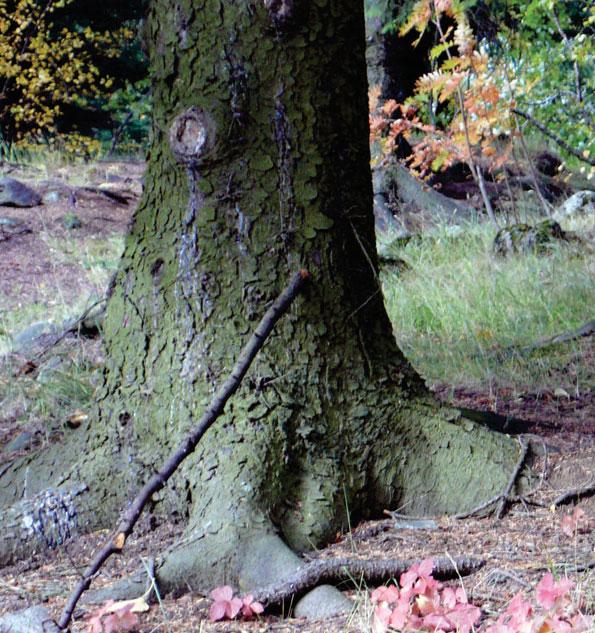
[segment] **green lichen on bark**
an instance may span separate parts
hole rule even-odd
[[[154,128],[144,195],[127,240],[105,326],[108,359],[95,420],[72,441],[80,456],[64,480],[88,481],[90,493],[80,507],[88,528],[105,527],[199,416],[231,366],[258,319],[295,269],[306,267],[313,280],[271,336],[227,410],[153,503],[152,513],[187,521],[184,539],[162,558],[156,572],[164,590],[211,588],[218,583],[251,583],[245,559],[259,550],[256,545],[277,532],[298,552],[322,544],[352,523],[405,503],[410,512],[443,512],[467,509],[502,489],[518,452],[513,443],[437,407],[395,344],[378,281],[369,162],[363,17],[357,0],[318,0],[280,31],[261,2],[153,0],[148,30],[154,82]],[[170,129],[177,116],[191,108],[206,114],[217,140],[206,159],[190,164],[171,152]],[[272,562],[261,578],[274,580],[277,568]],[[279,561],[288,555],[278,543]]]

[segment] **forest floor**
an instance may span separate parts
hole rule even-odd
[[[456,406],[499,413],[531,422],[526,436],[539,450],[533,466],[539,482],[530,499],[542,505],[513,504],[503,518],[473,517],[460,520],[445,516],[435,518],[435,525],[427,529],[404,529],[388,518],[359,525],[325,549],[312,554],[312,558],[338,557],[422,559],[430,557],[465,556],[484,559],[486,565],[462,582],[470,598],[488,617],[501,613],[519,589],[528,593],[548,570],[577,582],[586,611],[595,612],[595,496],[583,498],[577,504],[586,514],[570,536],[563,530],[563,518],[575,510],[572,504],[550,507],[560,494],[595,481],[595,395],[587,388],[577,395],[555,394],[553,388],[519,394],[518,390],[489,390],[441,383],[433,388],[438,398]],[[0,344],[33,321],[72,318],[104,292],[141,189],[142,164],[109,164],[87,170],[76,187],[53,172],[43,191],[61,191],[54,201],[31,209],[0,207],[0,216],[18,221],[14,224],[0,226]],[[60,397],[46,393],[59,383],[38,379],[58,358],[62,368],[99,368],[104,361],[100,339],[82,339],[72,333],[38,357],[39,347],[52,342],[53,330],[19,353],[6,353],[0,363],[0,469],[2,464],[68,432],[66,418],[91,400],[88,392],[62,388]],[[351,616],[313,623],[269,614],[253,622],[208,623],[209,599],[191,594],[175,599],[167,597],[140,616],[139,632],[278,631],[296,632],[369,631],[372,611],[364,586],[354,579],[343,587],[355,600]],[[0,571],[0,615],[42,603],[56,619],[84,567],[105,538],[105,532],[79,536],[62,549],[39,554]],[[153,558],[179,535],[183,526],[166,523],[151,528],[142,522],[122,557],[110,560],[95,580],[96,589],[140,568],[141,561]],[[85,631],[85,615],[97,607],[82,604],[75,614],[74,631]],[[587,362],[595,360],[593,345],[582,346]],[[76,215],[82,225],[69,229],[70,215]],[[31,402],[33,397],[45,401],[45,408]],[[27,176],[16,169],[13,178]],[[407,509],[390,508],[405,514]]]

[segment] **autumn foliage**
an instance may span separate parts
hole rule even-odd
[[[479,41],[471,28],[468,12],[473,3],[456,0],[417,0],[400,30],[401,35],[416,31],[420,38],[429,28],[434,31],[437,43],[430,51],[431,71],[418,78],[414,96],[401,104],[394,100],[378,103],[379,90],[371,90],[371,140],[380,147],[380,160],[392,153],[401,136],[414,148],[408,164],[421,177],[442,170],[456,163],[466,163],[474,173],[476,168],[496,175],[512,158],[512,144],[523,128],[513,111],[520,106],[545,124],[554,116],[553,132],[572,139],[577,149],[588,159],[592,142],[592,108],[588,88],[593,86],[592,64],[587,63],[594,42],[584,34],[595,25],[595,7],[575,26],[565,18],[563,3],[554,3],[549,0],[531,0],[525,4],[512,1],[508,19],[516,23],[520,35],[503,25],[495,42]],[[522,35],[535,39],[535,43],[529,51]],[[564,31],[572,26],[578,31],[572,38]],[[567,115],[572,115],[568,126],[564,122]],[[575,69],[563,72],[565,65]],[[564,102],[563,112],[556,104]],[[549,56],[557,61],[553,67]],[[535,104],[550,104],[546,108]]]
[[[373,590],[370,597],[374,607],[372,633],[384,633],[389,630],[400,631],[427,631],[435,633],[469,633],[474,630],[483,633],[577,633],[590,630],[594,619],[581,613],[570,595],[575,583],[565,578],[556,581],[551,573],[545,574],[536,587],[533,602],[519,592],[512,600],[503,614],[495,621],[486,621],[479,627],[482,616],[481,610],[468,602],[467,595],[463,587],[454,588],[443,585],[432,577],[433,560],[428,559],[414,566],[400,577],[399,584],[379,587]]]
[[[66,105],[83,104],[88,100],[109,92],[114,78],[102,75],[93,60],[93,55],[98,53],[108,58],[117,56],[123,43],[135,35],[126,25],[112,31],[98,32],[88,26],[71,28],[54,23],[55,15],[72,4],[73,0],[0,0],[0,115],[2,140],[12,142],[38,142],[53,137],[58,130],[57,123]],[[63,143],[80,143],[85,141],[75,135],[61,139]]]

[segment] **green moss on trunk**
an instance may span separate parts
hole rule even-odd
[[[90,485],[84,502],[86,527],[104,526],[119,503],[133,494],[199,416],[232,365],[255,324],[295,270],[303,266],[312,273],[312,283],[276,328],[226,411],[155,501],[152,512],[187,519],[186,537],[162,559],[157,574],[165,590],[190,587],[205,590],[221,582],[251,582],[243,557],[259,550],[239,544],[258,543],[277,531],[298,552],[324,543],[350,522],[379,515],[384,508],[405,505],[410,512],[441,512],[466,509],[503,488],[518,451],[512,442],[438,408],[395,344],[378,281],[369,161],[362,5],[356,0],[319,0],[295,4],[297,13],[288,20],[269,14],[264,3],[153,0],[149,25],[155,91],[154,133],[144,195],[128,239],[104,327],[109,361],[98,397],[98,417],[77,443],[85,448],[68,477]],[[204,152],[181,163],[179,147],[193,145]],[[262,577],[278,577],[273,560]],[[98,501],[104,509],[93,515],[92,508]]]

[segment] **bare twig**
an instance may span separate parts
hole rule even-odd
[[[533,162],[529,154],[525,139],[524,133],[518,121],[518,118],[515,114],[515,123],[518,133],[521,146],[524,156],[529,168],[530,178],[532,182],[534,191],[538,198],[546,216],[551,217],[552,213],[552,207],[545,198],[542,191],[537,173]]]
[[[528,121],[535,127],[540,130],[543,134],[552,140],[565,150],[565,151],[574,156],[581,161],[589,164],[595,167],[595,158],[591,158],[590,156],[585,156],[578,151],[552,132],[545,126],[529,114],[514,107],[511,111],[515,114],[524,118]]]
[[[255,600],[266,605],[278,604],[283,601],[304,593],[309,589],[321,583],[334,583],[355,578],[364,580],[369,584],[378,584],[399,576],[410,568],[414,561],[394,559],[382,559],[331,558],[316,560],[306,564],[298,569],[283,583],[275,583],[255,590],[251,592]],[[484,565],[486,561],[465,557],[461,557],[450,560],[446,558],[439,558],[434,560],[433,577],[440,579],[447,579],[456,578],[460,575],[468,575],[477,571]]]
[[[552,17],[558,31],[563,40],[570,57],[572,60],[572,50],[573,46],[572,43],[563,29],[558,16],[555,10],[555,4],[552,2],[551,9]],[[575,100],[580,104],[582,100],[582,85],[580,67],[577,59],[573,58],[573,66],[575,77]]]
[[[309,273],[304,268],[293,275],[288,285],[266,313],[242,351],[230,375],[214,397],[198,423],[194,425],[161,469],[153,475],[122,515],[119,524],[116,529],[85,571],[83,577],[71,595],[60,617],[58,627],[63,630],[68,626],[75,608],[82,594],[88,589],[94,576],[111,555],[121,553],[127,538],[131,533],[149,499],[163,487],[185,458],[193,452],[201,438],[223,412],[227,402],[237,389],[255,357],[264,344],[277,322],[287,310],[309,277]]]
[[[107,301],[107,297],[106,295],[92,304],[73,322],[58,335],[48,344],[43,347],[33,358],[37,360],[38,359],[51,349],[56,346],[71,333],[76,331],[80,325],[89,315],[95,307]]]
[[[566,504],[584,497],[595,495],[595,479],[583,486],[569,491],[559,496],[554,500],[552,505],[557,506]]]

